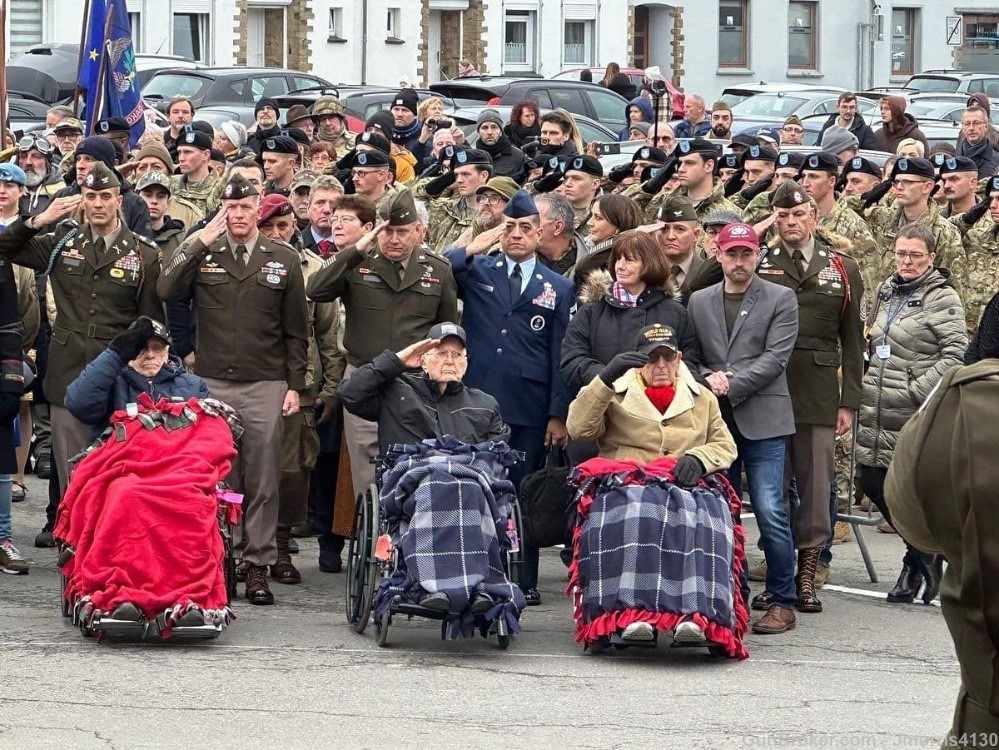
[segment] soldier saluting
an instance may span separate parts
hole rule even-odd
[[[95,162],[83,182],[80,195],[57,198],[40,215],[13,222],[0,236],[0,256],[38,271],[48,271],[58,315],[53,327],[44,389],[51,405],[53,451],[62,492],[68,482],[68,459],[84,449],[91,442],[91,429],[74,418],[63,406],[66,389],[88,363],[103,351],[109,342],[142,314],[158,320],[164,315],[155,289],[159,272],[158,249],[146,239],[130,231],[121,218],[122,197],[120,179],[102,162]],[[37,541],[40,546],[51,546],[51,530],[58,504],[49,504],[47,525]],[[82,206],[84,222],[64,221]],[[54,233],[39,234],[37,227],[56,226]]]

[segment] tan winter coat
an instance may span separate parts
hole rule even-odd
[[[685,365],[681,363],[674,400],[663,414],[650,402],[638,377],[638,370],[631,370],[616,381],[611,389],[598,377],[594,377],[570,405],[567,420],[568,435],[575,440],[596,440],[601,457],[618,460],[635,460],[645,463],[664,456],[679,458],[688,453],[698,457],[708,473],[728,468],[737,456],[736,445],[722,418],[717,398],[707,389],[696,382]]]
[[[967,341],[963,307],[947,269],[933,269],[913,282],[900,283],[896,274],[881,284],[876,295],[868,340],[869,368],[863,380],[856,459],[859,464],[884,468],[891,462],[899,432],[921,405],[945,372],[962,363]],[[888,346],[891,354],[886,358],[880,357],[878,347]],[[889,327],[889,314],[894,317]]]

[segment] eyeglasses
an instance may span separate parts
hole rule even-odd
[[[667,350],[659,353],[653,352],[649,357],[648,361],[650,364],[671,363],[675,361],[677,357],[677,353],[673,351]]]
[[[799,135],[804,134],[804,130],[802,128],[792,127],[782,127],[783,132],[790,134]]]
[[[19,150],[23,152],[33,149],[37,150],[44,155],[48,155],[52,152],[53,148],[49,142],[45,138],[34,135],[26,135],[19,140],[18,145]]]
[[[330,221],[331,225],[336,224],[351,223],[356,222],[360,223],[359,217],[352,215],[348,214],[346,215],[335,215],[331,217]]]
[[[907,260],[913,262],[918,262],[927,258],[929,254],[923,253],[914,253],[900,252],[896,251],[894,255],[897,260],[903,261]]]
[[[924,180],[919,180],[915,179],[911,180],[896,179],[892,181],[892,186],[897,189],[903,189],[909,186],[914,185],[921,184],[925,182]]]
[[[979,127],[984,126],[989,123],[979,120],[975,120],[973,121],[965,121],[961,124],[965,127]]]
[[[436,360],[444,360],[456,362],[462,361],[466,359],[466,355],[464,352],[446,351],[435,351],[426,355],[430,358]]]
[[[494,206],[507,203],[509,201],[505,197],[495,194],[481,194],[476,196],[476,203],[480,205],[489,205]]]
[[[354,178],[360,177],[364,177],[384,171],[388,170],[377,169],[365,170],[353,169],[351,173]]]

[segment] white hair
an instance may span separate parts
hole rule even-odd
[[[416,200],[414,202],[418,218],[418,222],[424,227],[428,227],[429,223],[429,214],[428,209],[424,201]]]

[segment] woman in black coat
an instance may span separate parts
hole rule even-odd
[[[15,454],[14,421],[20,410],[20,397],[24,389],[24,379],[22,345],[23,328],[17,302],[17,294],[12,266],[6,261],[0,261],[0,571],[11,574],[23,574],[28,572],[28,564],[13,545],[12,538],[11,510],[12,476],[17,473],[17,462]]]
[[[700,354],[692,321],[685,307],[673,297],[668,285],[669,269],[663,258],[656,241],[651,235],[639,230],[632,230],[617,236],[609,261],[611,271],[596,270],[590,274],[580,296],[582,304],[569,324],[563,343],[560,371],[572,395],[590,382],[615,355],[632,349],[634,341],[642,328],[655,323],[667,325],[676,332],[686,366],[693,374],[699,371]]]

